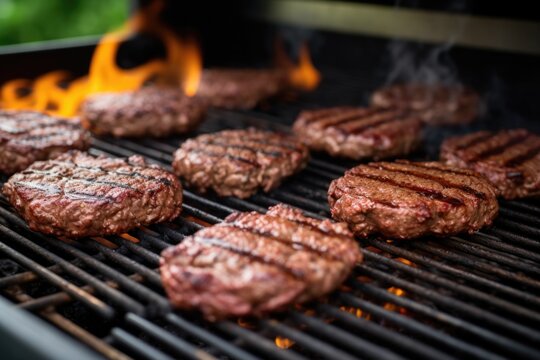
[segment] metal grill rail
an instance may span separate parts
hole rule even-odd
[[[215,323],[204,322],[198,315],[171,310],[164,294],[157,269],[160,252],[207,224],[217,223],[233,211],[264,211],[269,206],[282,202],[302,208],[308,215],[327,218],[326,191],[331,180],[341,175],[352,164],[331,162],[326,157],[316,155],[305,170],[268,194],[258,194],[246,200],[197,194],[186,189],[183,215],[173,223],[156,225],[134,230],[127,235],[67,242],[34,233],[12,210],[4,198],[0,198],[0,246],[1,260],[0,292],[23,308],[36,313],[108,358],[195,359],[227,358],[244,359],[269,358],[298,359],[306,358],[447,359],[459,357],[486,359],[513,358],[540,358],[540,285],[539,224],[540,204],[534,201],[502,202],[501,214],[494,227],[474,234],[440,239],[433,238],[402,242],[374,239],[363,241],[365,262],[359,265],[343,287],[327,298],[263,319],[236,319]],[[169,169],[172,156],[181,139],[161,141],[145,139],[139,142],[113,139],[96,140],[90,153],[117,156],[143,155],[150,161]],[[214,111],[201,130],[205,132],[226,128],[253,126],[282,130],[287,128],[267,114]],[[278,342],[293,344],[287,351],[276,346]],[[95,329],[91,325],[97,318],[101,326]]]

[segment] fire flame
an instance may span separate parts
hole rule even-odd
[[[406,309],[402,307],[392,303],[385,303],[383,307],[387,310],[391,311],[395,311],[400,313],[402,314],[406,314]],[[388,292],[397,296],[401,297],[406,295],[406,293],[403,289],[395,287],[391,287],[387,289]]]
[[[417,265],[409,260],[404,258],[398,257],[394,259],[406,265],[413,267],[417,267]]]
[[[312,63],[310,52],[307,43],[304,43],[300,46],[298,59],[298,63],[296,64],[290,59],[285,50],[282,41],[278,38],[275,44],[275,62],[277,66],[285,70],[287,74],[289,82],[293,88],[306,91],[314,90],[319,84],[322,76]]]
[[[296,88],[303,90],[311,90],[315,89],[318,85],[320,81],[320,74],[314,66],[313,66],[307,44],[303,44],[301,48],[300,48],[298,65],[296,67],[292,68],[289,74],[292,85]]]
[[[370,314],[365,312],[359,308],[350,306],[340,306],[340,310],[347,312],[354,315],[359,318],[364,318],[368,320],[372,319]]]
[[[1,88],[1,107],[9,109],[25,109],[42,111],[68,117],[75,116],[82,102],[87,96],[102,92],[117,92],[135,90],[143,86],[151,79],[157,83],[181,87],[189,97],[196,94],[202,71],[202,57],[197,43],[193,38],[181,39],[159,22],[159,15],[165,5],[162,0],[152,1],[147,7],[137,12],[120,30],[107,34],[102,38],[93,54],[88,76],[71,81],[66,88],[62,82],[69,78],[69,74],[62,71],[49,72],[33,82],[25,79],[19,79],[8,82]],[[119,46],[134,33],[148,33],[156,36],[163,41],[167,52],[166,59],[155,59],[132,69],[122,69],[116,63],[116,56]]]
[[[61,86],[62,82],[69,80],[69,73],[62,71],[53,71],[55,72],[50,72],[42,76],[35,81],[33,89],[35,105],[34,103],[34,109],[40,111],[57,111],[59,108],[61,103],[67,92],[65,88]]]
[[[1,100],[2,107],[8,109],[31,109],[34,105],[35,101],[32,92],[33,83],[31,80],[23,79],[17,79],[5,83],[0,92]]]
[[[275,339],[275,345],[281,349],[288,349],[294,345],[295,343],[295,341],[291,340],[291,339],[279,336],[278,335]]]
[[[61,101],[59,109],[57,113],[59,115],[68,117],[76,115],[80,106],[80,105],[88,94],[89,80],[87,76],[85,76],[74,80],[76,81],[71,82],[67,90],[67,94]]]

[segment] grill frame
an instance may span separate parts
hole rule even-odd
[[[78,243],[67,243],[28,231],[26,224],[10,210],[4,199],[0,199],[0,218],[9,225],[0,224],[0,233],[9,243],[0,242],[0,251],[31,270],[0,279],[0,291],[5,294],[7,289],[20,288],[41,278],[56,285],[58,292],[34,298],[22,291],[7,292],[19,307],[35,313],[110,358],[124,358],[122,351],[139,358],[168,358],[172,356],[194,358],[217,356],[244,359],[260,357],[298,359],[308,356],[351,358],[357,357],[395,359],[404,357],[448,359],[453,357],[496,358],[517,356],[532,358],[540,354],[533,344],[540,339],[540,333],[532,325],[540,323],[540,308],[540,298],[523,290],[540,288],[540,282],[531,276],[539,274],[537,244],[532,237],[540,232],[538,228],[527,224],[540,212],[540,206],[530,201],[501,202],[503,226],[480,231],[476,235],[403,242],[389,242],[377,239],[362,241],[367,262],[358,266],[347,284],[354,292],[337,291],[327,302],[308,304],[317,312],[315,316],[306,316],[304,307],[266,318],[245,320],[256,329],[243,328],[232,320],[209,325],[197,315],[171,311],[160,287],[159,274],[155,271],[161,250],[179,241],[202,226],[218,222],[231,212],[237,210],[265,211],[266,207],[282,201],[302,208],[309,215],[321,218],[328,215],[325,185],[352,164],[347,161],[330,161],[327,156],[315,154],[307,169],[269,194],[258,194],[247,200],[201,195],[186,189],[182,216],[172,226],[158,225],[129,232],[141,242],[119,236],[106,237],[117,249],[110,249],[105,241],[83,240]],[[292,104],[278,105],[266,112],[213,110],[200,131],[207,132],[225,128],[253,126],[283,131],[301,107],[314,107],[309,98]],[[112,139],[95,139],[90,153],[117,156],[143,155],[150,161],[170,170],[171,154],[181,139],[135,141]],[[110,324],[110,331],[103,336],[93,334],[70,320],[61,310],[73,302],[73,297]],[[271,340],[278,335],[293,339],[296,343],[291,350],[279,350]],[[370,314],[369,320],[341,310],[337,304],[358,308]],[[405,291],[406,296],[399,296],[387,290],[397,287]],[[503,316],[482,308],[481,304],[502,311]],[[413,261],[416,268],[401,262],[395,258]],[[510,241],[495,237],[494,233],[511,237]],[[510,235],[511,229],[519,229],[520,235]],[[490,298],[488,291],[503,295]],[[358,279],[370,277],[375,281],[365,282]],[[335,318],[330,325],[325,322],[329,316]],[[47,260],[45,267],[36,257]],[[462,283],[450,280],[449,276],[458,278]],[[431,155],[417,154],[421,158]]]

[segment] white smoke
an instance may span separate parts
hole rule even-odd
[[[413,44],[398,40],[394,40],[389,43],[388,48],[391,64],[386,81],[386,85],[397,83],[415,83],[452,85],[458,82],[458,72],[456,67],[449,55],[449,51],[454,44],[449,42],[443,45],[432,48],[426,52],[424,45]]]
[[[459,82],[459,75],[456,67],[450,56],[450,51],[462,34],[468,23],[468,18],[462,15],[455,23],[455,27],[445,42],[439,45],[432,45],[415,43],[397,39],[390,41],[387,47],[390,63],[390,67],[386,81],[386,86],[397,82],[406,83],[413,83],[436,84],[453,85]],[[462,0],[458,0],[448,3],[448,10],[464,10],[466,7],[466,1]],[[396,11],[399,11],[399,0],[396,4]]]

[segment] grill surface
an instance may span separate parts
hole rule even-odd
[[[301,208],[310,216],[329,217],[326,193],[330,181],[354,164],[315,154],[306,169],[269,194],[260,193],[246,200],[203,196],[186,189],[182,216],[173,223],[156,225],[132,231],[128,235],[89,239],[76,242],[62,241],[31,232],[2,196],[0,200],[0,293],[22,308],[37,314],[104,356],[113,359],[136,358],[236,358],[240,359],[273,358],[293,359],[310,358],[445,359],[461,357],[476,358],[540,358],[540,242],[540,201],[501,201],[500,215],[494,226],[471,235],[397,242],[376,238],[362,241],[366,261],[357,267],[343,287],[328,297],[263,319],[242,318],[215,323],[206,322],[197,314],[170,310],[157,269],[161,250],[177,243],[203,226],[216,223],[234,211],[264,211],[269,206],[282,202]],[[293,103],[282,103],[261,111],[238,112],[213,110],[199,132],[210,132],[226,128],[254,127],[284,130],[301,108],[345,103],[340,94],[362,94],[363,90],[354,87],[364,80],[330,77],[316,92],[302,97]],[[173,152],[184,138],[162,140],[137,140],[95,139],[90,153],[123,156],[138,154],[170,170]],[[425,150],[415,155],[419,159],[435,159],[440,140],[449,134],[470,131],[470,128],[429,129]],[[495,125],[482,120],[476,127]]]

